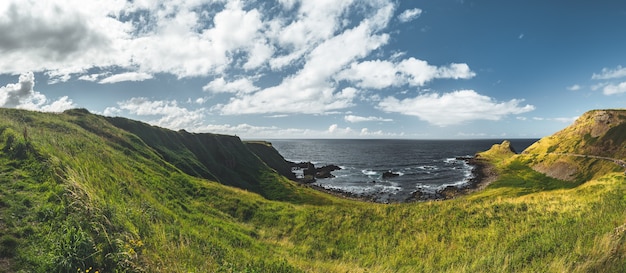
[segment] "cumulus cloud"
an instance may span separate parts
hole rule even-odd
[[[130,114],[149,118],[148,123],[158,126],[173,129],[194,128],[202,124],[205,116],[205,108],[193,110],[179,106],[177,100],[150,100],[144,97],[136,97],[125,101],[119,102],[117,107],[109,107],[104,110],[104,115],[111,115],[116,116],[126,112]]]
[[[22,71],[49,71],[53,81],[64,81],[68,79],[67,74],[81,71],[96,64],[110,63],[118,55],[112,54],[115,50],[116,45],[114,40],[124,34],[124,24],[109,15],[111,9],[118,9],[124,5],[122,1],[110,1],[106,3],[70,0],[64,1],[7,0],[0,2],[0,12],[3,16],[0,21],[0,52],[3,56],[3,60],[0,64],[0,71],[7,73],[18,73]]]
[[[360,87],[365,88],[380,89],[392,86],[398,86],[406,84],[413,86],[423,86],[427,83],[435,79],[468,79],[473,78],[476,74],[471,70],[467,64],[461,63],[453,63],[447,66],[438,67],[429,64],[425,61],[417,59],[411,57],[396,63],[382,60],[365,61],[360,63],[352,63],[350,67],[338,74],[337,79],[350,81]]]
[[[404,11],[398,16],[398,20],[399,20],[404,23],[414,20],[419,17],[422,13],[422,10],[418,8],[413,8],[415,9],[408,9]]]
[[[337,90],[336,85],[332,78],[348,64],[369,54],[374,50],[387,43],[388,34],[377,34],[390,20],[393,10],[393,5],[388,3],[378,8],[375,13],[368,20],[364,20],[358,25],[322,42],[313,48],[306,56],[306,61],[302,68],[294,74],[283,79],[280,84],[259,91],[251,94],[240,94],[224,105],[219,105],[215,108],[223,114],[230,114],[281,113],[308,113],[317,114],[348,107],[354,105],[353,101],[359,90],[349,87]]]
[[[0,73],[18,73],[22,71],[44,72],[51,78],[50,83],[63,82],[73,78],[105,84],[147,80],[158,74],[168,74],[180,78],[204,76],[214,78],[201,89],[227,98],[210,109],[224,115],[247,114],[323,114],[351,107],[366,94],[372,104],[378,104],[380,109],[393,102],[392,96],[382,101],[378,94],[367,94],[369,90],[400,86],[421,87],[437,79],[471,79],[477,74],[465,63],[432,64],[397,52],[385,60],[383,47],[391,40],[388,25],[394,18],[397,2],[385,0],[375,1],[357,1],[351,0],[327,1],[277,0],[279,5],[261,4],[238,0],[216,1],[137,1],[115,0],[106,1],[56,0],[43,1],[27,0],[7,0],[0,3],[0,29],[0,46],[3,60],[0,64]],[[152,100],[145,98],[132,98],[106,110],[108,114],[129,114],[149,117],[151,123],[169,128],[198,127],[208,110],[183,108],[176,100]],[[66,97],[49,104],[40,93],[32,92],[31,106],[42,109],[46,106],[62,108],[73,103]],[[419,8],[402,11],[396,18],[402,22],[414,21],[423,12]],[[378,117],[347,116],[346,122],[389,121]],[[6,101],[15,100],[16,93],[4,97]],[[400,106],[412,101],[395,99]],[[205,102],[206,98],[196,99],[196,106]],[[425,99],[426,95],[411,100]],[[407,109],[401,112],[413,113]]]
[[[481,95],[472,90],[461,90],[443,94],[426,94],[400,100],[394,97],[388,97],[384,99],[378,104],[378,108],[386,112],[393,112],[408,115],[415,116],[432,124],[439,126],[445,126],[452,125],[474,120],[498,120],[505,116],[513,114],[520,114],[534,110],[534,106],[530,105],[520,106],[523,100],[514,99],[507,102],[498,102],[487,96]]]
[[[60,112],[75,107],[74,103],[66,96],[62,97],[55,101],[50,102],[45,95],[34,90],[35,82],[34,72],[26,72],[19,75],[18,83],[8,84],[6,86],[0,87],[0,107],[15,108],[51,112]]]
[[[626,77],[626,67],[617,66],[615,69],[605,68],[602,69],[601,73],[596,74],[595,72],[592,76],[592,79],[597,80],[606,80],[619,78]]]
[[[388,119],[380,117],[370,116],[366,117],[353,115],[346,115],[345,117],[344,115],[344,120],[348,122],[355,123],[360,122],[377,121],[388,122],[393,121],[392,119]]]

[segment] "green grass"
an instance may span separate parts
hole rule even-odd
[[[481,192],[451,200],[389,205],[342,200],[297,185],[268,168],[255,166],[245,170],[263,185],[259,193],[223,185],[182,171],[145,139],[111,124],[107,119],[85,113],[46,114],[15,110],[0,109],[0,196],[0,263],[10,265],[6,272],[74,272],[91,267],[102,272],[619,272],[625,270],[626,178],[620,173],[609,173],[582,184],[575,184],[546,177],[527,167],[528,156],[495,153],[493,159],[501,178]],[[245,150],[237,150],[240,157]]]

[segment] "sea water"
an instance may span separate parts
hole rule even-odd
[[[356,195],[367,196],[381,202],[404,202],[417,191],[433,193],[448,186],[461,186],[468,183],[472,176],[472,167],[459,157],[473,156],[478,152],[487,150],[494,144],[502,143],[502,139],[476,140],[374,140],[366,139],[348,140],[342,139],[338,140],[320,139],[311,140],[301,139],[292,140],[271,140],[273,145],[285,159],[295,162],[312,162],[317,167],[333,164],[343,168],[333,172],[335,178],[317,179],[314,185],[333,190],[338,190]],[[511,139],[512,146],[516,151],[520,152],[536,141],[536,139]],[[387,171],[393,172],[399,176],[388,178],[383,178],[382,174]]]

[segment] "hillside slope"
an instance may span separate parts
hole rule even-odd
[[[535,156],[514,154],[500,146],[482,157],[493,164],[500,177],[482,191],[450,200],[404,204],[377,204],[338,199],[295,184],[268,167],[252,168],[246,171],[253,179],[248,181],[266,181],[275,188],[259,186],[267,197],[186,173],[167,160],[162,152],[173,147],[158,151],[156,143],[113,125],[109,119],[79,110],[56,114],[0,109],[0,272],[109,272],[624,272],[626,268],[626,178],[622,172],[610,172],[579,184],[544,176],[527,165]],[[175,139],[186,137],[197,140],[202,138],[177,132],[165,134]],[[231,152],[237,159],[245,152],[236,147]],[[191,147],[182,159],[193,160]],[[157,136],[162,129],[147,128]]]
[[[137,136],[147,145],[154,149],[163,159],[189,175],[216,181],[226,185],[234,186],[260,194],[269,199],[289,200],[295,196],[287,198],[292,190],[290,185],[277,183],[274,176],[264,176],[260,174],[269,170],[266,163],[249,149],[250,145],[246,145],[238,137],[233,136],[203,133],[190,133],[183,130],[173,131],[153,126],[142,122],[117,117],[106,119],[113,125]],[[286,163],[282,166],[274,160],[270,162],[274,168],[278,168],[282,171],[287,167]],[[86,124],[85,128],[99,134],[98,128],[91,128]]]
[[[578,183],[615,171],[624,171],[618,160],[626,160],[626,110],[593,110],[582,115],[571,125],[552,135],[541,139],[526,149],[523,153],[532,157],[531,164],[534,169],[553,177]]]

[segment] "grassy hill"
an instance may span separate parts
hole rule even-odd
[[[235,137],[170,131],[130,120],[104,117],[76,109],[57,115],[0,108],[0,272],[87,272],[157,272],[620,272],[626,270],[626,178],[621,171],[592,175],[588,181],[577,183],[552,178],[531,168],[540,157],[532,154],[517,155],[498,148],[480,155],[491,163],[500,177],[483,191],[451,200],[387,205],[338,199],[295,184],[268,166],[261,158],[277,158],[268,145],[243,143]]]
[[[571,125],[551,136],[545,137],[528,148],[524,152],[529,158],[531,164],[534,169],[553,177],[579,184],[611,172],[624,171],[622,167],[608,159],[615,159],[622,160],[626,159],[626,110],[594,110],[586,113],[580,117]]]

